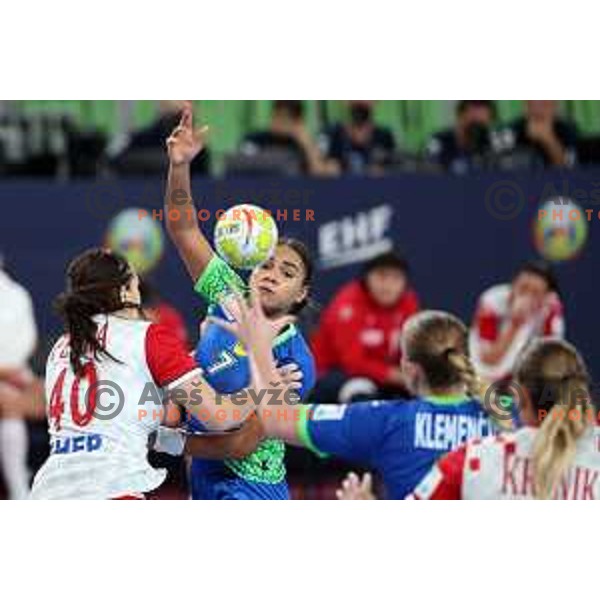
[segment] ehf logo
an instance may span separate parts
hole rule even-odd
[[[393,248],[393,241],[388,235],[393,215],[393,208],[386,204],[323,224],[318,231],[319,261],[321,268],[333,268],[366,261]]]

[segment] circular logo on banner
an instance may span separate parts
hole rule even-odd
[[[537,250],[545,259],[556,262],[571,260],[580,254],[587,240],[588,232],[588,223],[586,219],[586,214],[579,205],[569,198],[561,197],[556,197],[549,200],[540,206],[536,214],[534,224],[534,243]]]
[[[106,236],[106,243],[109,248],[125,256],[130,263],[138,273],[142,274],[151,270],[158,264],[163,252],[164,242],[161,228],[157,222],[148,215],[140,216],[145,212],[135,208],[130,208],[121,212],[113,218],[109,224]]]

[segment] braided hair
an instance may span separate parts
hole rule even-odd
[[[492,406],[487,407],[487,386],[480,379],[469,356],[468,347],[468,331],[464,323],[452,314],[441,311],[422,311],[408,320],[403,330],[404,350],[407,359],[419,365],[423,372],[427,386],[434,392],[443,390],[463,384],[469,396],[481,402],[488,415],[499,428],[506,429],[512,426],[511,420],[501,417]]]
[[[83,357],[90,352],[95,358],[102,356],[107,357],[117,362],[121,362],[107,351],[103,342],[97,338],[97,324],[93,317],[100,314],[108,314],[126,308],[139,308],[138,305],[124,301],[121,294],[122,287],[129,284],[134,274],[129,264],[125,258],[106,249],[94,248],[84,252],[71,261],[67,269],[66,290],[59,295],[55,301],[55,309],[62,318],[70,341],[70,364],[75,374],[81,374],[84,366]]]

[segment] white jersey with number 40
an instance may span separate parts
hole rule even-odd
[[[35,499],[105,499],[141,495],[158,487],[165,480],[165,472],[151,467],[147,461],[148,435],[159,427],[162,414],[162,388],[175,387],[188,378],[199,374],[198,367],[176,335],[165,327],[146,321],[109,316],[96,316],[99,337],[109,354],[120,362],[104,356],[85,358],[83,372],[76,376],[69,362],[70,344],[68,336],[61,336],[48,357],[45,380],[50,440],[50,456],[35,477],[31,497]]]

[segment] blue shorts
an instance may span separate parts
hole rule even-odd
[[[231,471],[220,461],[210,461],[199,459],[193,459],[189,474],[190,478],[191,496],[193,500],[290,500],[289,489],[286,481],[276,484],[256,482],[243,479]]]

